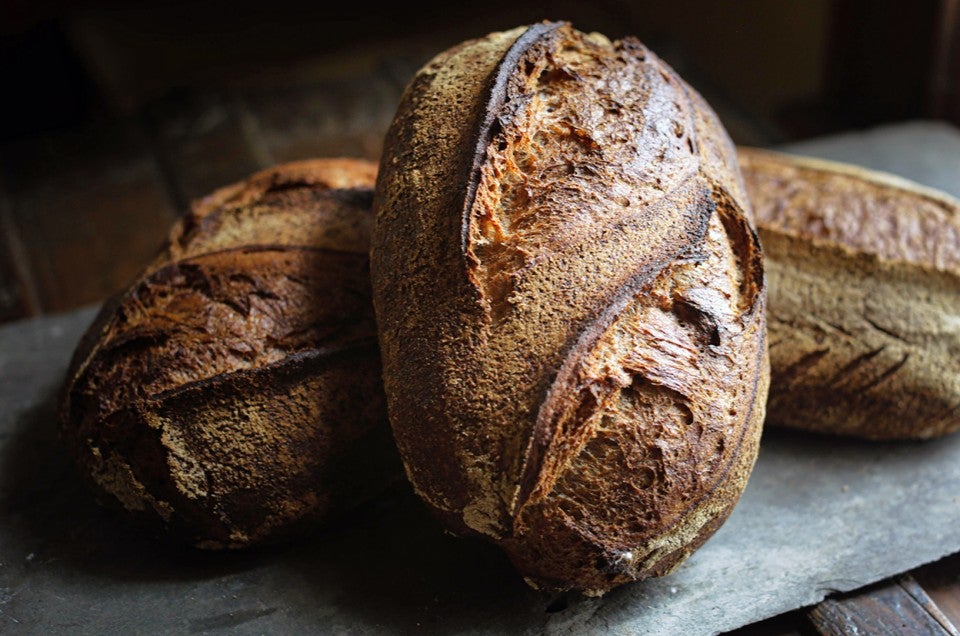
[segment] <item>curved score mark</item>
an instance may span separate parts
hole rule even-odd
[[[676,263],[696,260],[706,239],[709,221],[715,207],[707,195],[707,205],[700,206],[698,224],[691,240],[674,253],[665,255],[663,259],[641,265],[628,280],[605,304],[605,309],[566,344],[561,365],[554,380],[547,389],[539,410],[521,471],[520,488],[511,508],[511,514],[516,514],[524,505],[536,486],[543,462],[565,413],[562,396],[574,391],[580,363],[596,345],[599,340],[616,319],[646,286],[653,282],[666,268]]]
[[[651,268],[645,268],[638,271],[628,284],[624,286],[602,314],[582,331],[577,342],[571,346],[555,379],[542,402],[523,468],[519,492],[511,511],[514,516],[522,509],[537,486],[544,460],[563,419],[570,416],[571,411],[563,409],[561,396],[573,390],[580,361],[586,357],[614,321],[654,277],[644,278]],[[730,213],[739,210],[725,190],[714,188],[709,201],[720,199],[703,218],[702,231],[686,248],[686,254],[699,253],[706,239],[707,224],[712,212],[717,212],[734,253],[740,265],[737,269],[744,274],[740,282],[739,320],[746,323],[756,320],[761,305],[764,274],[759,239],[742,214]],[[714,492],[739,457],[748,426],[743,426],[737,439],[735,449],[716,481],[692,506],[697,506]],[[752,380],[749,392],[749,406],[743,421],[748,424],[753,416],[760,379],[758,375]],[[766,335],[762,332],[754,367],[760,369],[766,345]],[[578,399],[578,406],[573,410],[575,419],[586,422],[582,401]],[[591,394],[590,401],[597,409],[603,400]],[[663,271],[672,261],[667,261],[657,272]]]
[[[494,134],[494,123],[506,104],[506,85],[523,55],[536,44],[567,24],[563,22],[533,24],[512,44],[491,76],[488,90],[489,94],[480,126],[471,140],[471,144],[475,151],[470,170],[464,200],[461,225],[461,250],[464,257],[468,255],[470,231],[472,223],[471,215],[480,181],[480,169],[487,156],[487,151]]]

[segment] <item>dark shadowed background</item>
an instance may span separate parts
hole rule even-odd
[[[960,2],[954,0],[907,2],[855,0],[629,1],[522,3],[499,0],[458,5],[419,1],[384,4],[238,0],[234,3],[10,0],[0,5],[0,56],[4,94],[0,109],[0,322],[96,302],[126,283],[155,250],[173,219],[196,197],[275,162],[324,155],[378,156],[381,139],[403,87],[415,70],[433,54],[465,38],[544,19],[566,19],[582,30],[598,30],[612,37],[636,34],[706,96],[738,143],[764,146],[845,130],[920,117],[960,121]]]
[[[5,140],[97,119],[130,115],[177,90],[217,90],[251,88],[275,81],[288,86],[366,72],[400,54],[404,61],[421,62],[423,56],[468,37],[543,19],[567,19],[583,30],[598,30],[612,37],[635,34],[690,76],[692,81],[754,124],[759,134],[788,138],[922,115],[958,119],[957,3],[950,0],[894,1],[842,0],[651,1],[603,0],[596,2],[510,2],[492,0],[482,3],[402,2],[378,7],[362,3],[291,2],[127,2],[104,0],[45,2],[9,0],[0,7],[0,37],[6,93],[1,133]]]

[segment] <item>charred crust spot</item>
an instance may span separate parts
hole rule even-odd
[[[650,51],[635,37],[626,37],[619,41],[618,49],[631,55],[636,60],[642,62],[646,61]]]

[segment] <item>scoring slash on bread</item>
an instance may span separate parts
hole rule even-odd
[[[163,252],[127,290],[108,301],[80,343],[69,372],[60,411],[60,432],[84,477],[103,502],[117,505],[203,548],[241,547],[271,541],[311,528],[331,514],[381,491],[400,470],[387,424],[370,290],[368,256],[374,164],[357,160],[314,160],[278,166],[199,200],[175,227]]]
[[[712,110],[677,74],[635,39],[612,42],[559,23],[543,23],[466,42],[439,55],[419,71],[408,87],[387,136],[377,185],[371,269],[391,424],[410,479],[417,492],[454,532],[480,534],[501,546],[532,586],[601,593],[621,583],[670,572],[722,524],[741,494],[756,457],[768,380],[764,323],[765,294],[762,258],[731,143]]]
[[[875,439],[931,438],[960,429],[960,201],[897,177],[842,164],[742,147],[739,158],[765,252],[769,285],[768,323],[772,376],[768,413],[768,424]]]

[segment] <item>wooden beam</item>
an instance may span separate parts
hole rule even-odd
[[[175,216],[170,194],[149,145],[135,126],[123,121],[91,125],[83,130],[10,143],[0,149],[0,167],[8,192],[10,225],[14,228],[35,285],[39,312],[61,311],[100,300],[126,286],[141,267],[151,260],[164,240]]]
[[[940,0],[940,7],[931,82],[930,113],[933,117],[944,119],[960,125],[960,0]]]
[[[954,625],[960,625],[960,552],[917,569],[912,572],[917,581]]]
[[[904,575],[893,582],[871,587],[855,593],[823,601],[809,612],[808,617],[814,629],[823,636],[847,636],[851,634],[912,634],[938,636],[960,636],[960,633],[915,580],[909,575]]]

